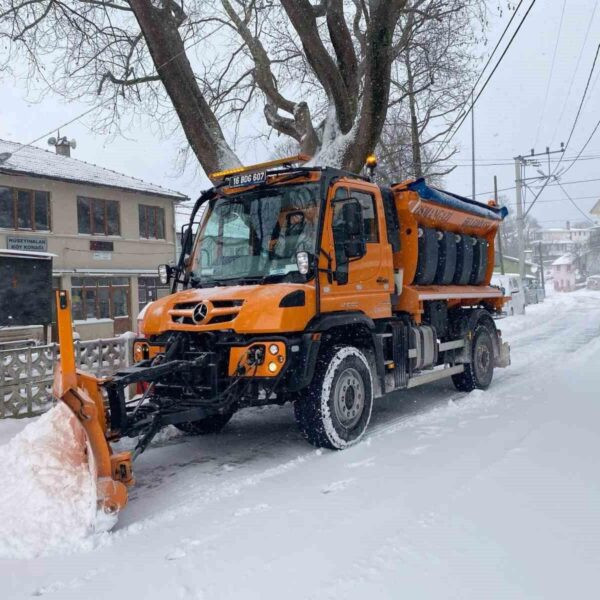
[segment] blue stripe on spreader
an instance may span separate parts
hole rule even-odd
[[[423,178],[421,178],[407,184],[407,188],[418,193],[423,199],[432,201],[443,206],[456,209],[485,218],[497,220],[502,220],[507,216],[508,212],[507,207],[495,208],[479,202],[460,196],[456,194],[428,186]]]

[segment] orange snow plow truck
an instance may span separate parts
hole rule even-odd
[[[223,428],[235,412],[245,407],[292,402],[298,426],[307,440],[319,448],[342,449],[358,441],[367,429],[375,397],[450,377],[458,390],[486,389],[491,383],[494,368],[509,365],[509,350],[494,322],[505,301],[500,289],[489,286],[494,264],[494,238],[507,211],[431,187],[422,179],[383,186],[372,181],[374,158],[367,162],[369,177],[335,169],[305,165],[307,158],[301,155],[211,175],[215,186],[201,194],[182,233],[182,249],[177,265],[160,265],[159,275],[172,293],[147,305],[140,315],[133,366],[101,379],[75,369],[69,296],[64,290],[56,293],[62,359],[55,377],[54,396],[68,405],[84,426],[89,442],[88,459],[97,472],[99,506],[107,511],[118,512],[127,502],[127,487],[133,484],[132,463],[162,427],[172,425],[190,434],[216,433]],[[138,438],[132,452],[112,452],[111,443],[123,437]]]

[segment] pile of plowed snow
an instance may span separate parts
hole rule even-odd
[[[95,482],[85,460],[85,435],[81,425],[66,406],[60,404],[30,424],[5,445],[0,447],[0,558],[27,558],[57,550],[67,550],[80,545],[94,528],[96,516],[96,497]]]

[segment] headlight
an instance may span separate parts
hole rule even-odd
[[[269,371],[273,373],[277,371],[278,367],[278,365],[274,362],[270,362],[268,366]]]
[[[279,351],[279,349],[277,345],[275,344],[271,344],[269,347],[269,352],[273,355],[277,355]]]
[[[164,285],[168,284],[170,279],[171,273],[171,269],[169,265],[165,264],[161,264],[158,268],[158,273],[159,279],[161,284]]]
[[[307,252],[301,251],[296,254],[297,267],[300,274],[307,275],[309,268],[309,257]]]

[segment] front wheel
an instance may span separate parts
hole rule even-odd
[[[342,449],[357,442],[363,435],[370,420],[373,403],[373,389],[371,373],[367,360],[363,353],[355,347],[347,346],[334,346],[319,360],[313,380],[308,389],[308,393],[294,403],[295,417],[302,432],[308,441],[315,446],[333,449]]]
[[[492,381],[494,365],[494,349],[492,335],[488,327],[481,324],[475,327],[471,344],[471,362],[465,363],[463,372],[452,376],[453,383],[458,390],[469,392],[475,389],[487,389]]]
[[[234,412],[228,412],[223,414],[215,414],[196,421],[186,422],[175,424],[175,427],[184,432],[190,435],[202,435],[219,433],[225,426],[233,416]]]

